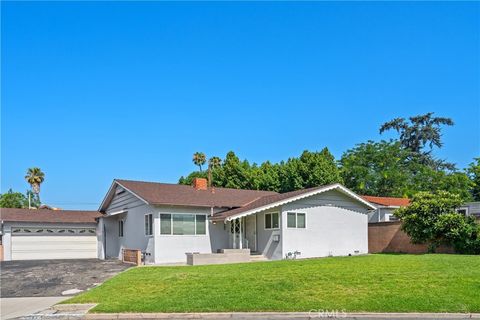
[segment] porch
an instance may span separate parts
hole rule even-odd
[[[281,228],[279,208],[275,208],[275,210],[266,211],[234,218],[227,221],[225,226],[228,233],[228,248],[241,250],[247,248],[250,252],[251,260],[268,260],[272,259],[276,260],[282,258],[281,247]]]

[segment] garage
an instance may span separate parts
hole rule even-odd
[[[99,237],[96,230],[99,213],[95,211],[50,210],[46,209],[37,210],[29,209],[1,209],[3,242],[4,248],[4,260],[41,260],[64,259],[93,259],[98,258]]]
[[[12,229],[11,250],[12,260],[33,260],[56,259],[68,259],[97,258],[97,241],[95,228],[33,228],[20,227]]]

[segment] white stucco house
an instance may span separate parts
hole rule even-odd
[[[99,209],[102,214],[98,219],[99,241],[99,258],[121,258],[122,249],[137,249],[146,253],[145,262],[155,264],[185,262],[187,253],[215,253],[222,249],[235,249],[248,248],[253,253],[274,260],[295,256],[301,258],[332,256],[342,256],[368,253],[368,212],[377,208],[340,184],[335,184],[279,194],[274,192],[207,187],[206,179],[195,179],[193,186],[124,180],[114,180]]]

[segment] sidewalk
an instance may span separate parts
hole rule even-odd
[[[10,319],[27,315],[38,312],[68,298],[63,296],[61,297],[27,297],[1,298],[1,304],[0,302],[1,310],[1,320]]]

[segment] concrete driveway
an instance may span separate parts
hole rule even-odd
[[[61,294],[69,290],[75,292],[84,291],[101,283],[131,266],[116,260],[109,260],[84,259],[80,260],[43,260],[21,261],[8,261],[0,263],[1,271],[0,279],[1,283],[0,295],[1,299],[1,320],[28,315],[48,308],[52,305],[66,299],[68,295]]]

